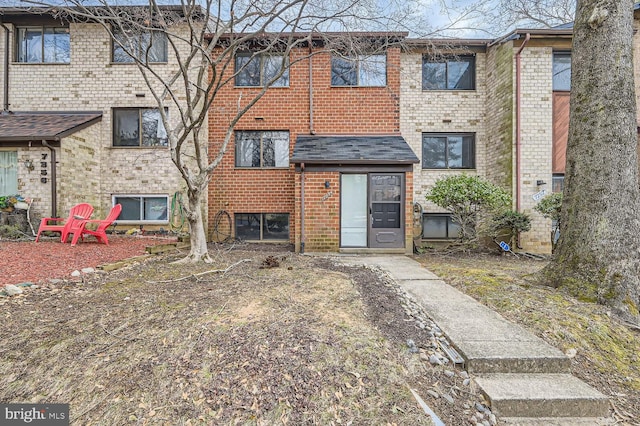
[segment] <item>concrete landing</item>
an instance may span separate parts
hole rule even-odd
[[[512,323],[467,295],[450,286],[408,256],[383,255],[341,258],[345,264],[377,266],[388,272],[390,276],[424,308],[464,359],[467,371],[476,375],[476,381],[491,404],[491,409],[497,416],[532,420],[544,418],[550,422],[538,424],[579,424],[574,422],[561,423],[570,419],[601,418],[608,414],[609,404],[608,399],[598,391],[569,374],[570,360],[560,351],[518,325]],[[561,418],[555,423],[548,419]]]

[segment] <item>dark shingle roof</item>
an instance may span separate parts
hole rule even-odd
[[[0,114],[0,141],[7,141],[18,142],[25,141],[58,140],[76,132],[101,120],[103,113],[94,111],[95,112],[16,112]]]
[[[403,137],[397,135],[337,136],[298,135],[291,161],[295,163],[324,164],[406,164],[419,163],[418,159]]]

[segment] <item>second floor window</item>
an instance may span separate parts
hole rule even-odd
[[[284,168],[289,166],[289,132],[283,131],[237,131],[235,135],[235,167],[272,168]]]
[[[132,108],[113,109],[113,126],[114,130],[113,141],[113,147],[142,147],[167,146],[168,142],[167,133],[164,126],[158,109]]]
[[[283,74],[274,81],[274,80],[283,67],[288,67],[284,55],[268,54],[259,54],[253,55],[248,53],[246,54],[238,54],[235,59],[235,70],[236,74],[235,81],[235,86],[261,87],[271,83],[271,87],[285,87],[289,86],[289,70],[285,68]]]
[[[18,27],[16,33],[16,58],[17,62],[28,63],[70,63],[70,43],[69,28],[65,27]]]
[[[134,57],[145,63],[166,63],[168,60],[168,45],[166,33],[161,31],[121,32],[114,29],[113,52],[113,62],[118,63],[134,63]]]
[[[336,56],[332,57],[331,82],[331,86],[351,86],[374,87],[382,87],[386,86],[386,55],[359,55],[354,58],[348,58]]]
[[[570,91],[571,85],[571,52],[555,52],[553,55],[553,64],[552,68],[553,76],[553,91]]]
[[[423,90],[475,90],[475,57],[470,55],[455,56],[447,57],[437,57],[426,55],[423,57],[422,70],[422,82]]]
[[[470,169],[475,168],[475,138],[473,134],[450,134],[424,133],[422,147],[422,164],[423,169]]]

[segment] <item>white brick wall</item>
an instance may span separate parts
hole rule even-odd
[[[458,91],[446,90],[440,91],[422,90],[422,53],[405,53],[401,58],[400,130],[402,135],[422,162],[422,136],[423,132],[454,133],[475,133],[476,149],[476,169],[464,171],[464,173],[481,175],[485,173],[485,148],[486,144],[485,115],[486,89],[485,72],[486,54],[476,54],[476,90],[466,90]],[[422,169],[422,163],[414,165],[414,202],[419,202],[427,212],[443,212],[442,208],[427,202],[425,196],[437,179],[462,172],[458,170],[434,170]]]
[[[161,194],[171,195],[185,186],[171,159],[168,148],[113,148],[112,143],[112,108],[125,107],[158,107],[135,64],[111,64],[111,40],[99,24],[70,24],[71,60],[69,64],[37,64],[11,63],[9,75],[10,90],[9,95],[10,108],[14,111],[101,111],[102,121],[63,140],[58,156],[58,213],[63,216],[74,203],[90,200],[96,206],[96,216],[106,214],[111,205],[111,194],[116,193]],[[29,174],[21,165],[19,180],[22,195],[36,199],[34,210],[43,216],[51,212],[49,184],[40,183],[39,169]],[[20,159],[32,158],[35,164],[41,153],[47,152],[38,141],[38,148],[24,149],[19,152]],[[167,77],[178,68],[175,59],[169,54],[169,64],[161,64],[154,68]],[[168,104],[170,118],[177,121],[178,115],[176,108]],[[0,30],[0,58],[4,55],[4,32]],[[201,138],[206,147],[207,139],[206,122]],[[1,73],[0,84],[5,76]]]

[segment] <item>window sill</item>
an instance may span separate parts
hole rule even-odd
[[[114,221],[115,225],[169,225],[169,221],[167,220],[150,220],[146,221],[142,220],[116,220],[118,221]]]
[[[441,93],[462,92],[467,93],[472,92],[476,92],[478,88],[470,89],[426,89],[422,88],[422,92],[425,93],[429,93],[436,92]]]
[[[136,63],[135,61],[129,62],[116,62],[112,61],[111,60],[110,65],[136,65]],[[168,60],[167,62],[150,62],[147,64],[152,65],[167,65],[169,64]]]
[[[290,170],[290,166],[282,167],[245,167],[235,166],[235,170],[254,170],[258,171],[259,170],[280,170],[285,171]]]
[[[15,61],[11,63],[14,66],[39,66],[37,65],[43,66],[41,65],[50,66],[67,66],[71,64],[71,62],[23,62]]]
[[[233,87],[236,89],[261,89],[265,87],[263,86],[242,86],[234,85]],[[286,85],[288,86],[269,86],[268,89],[288,89],[292,86]]]
[[[331,88],[334,89],[384,89],[388,87],[388,85],[364,86],[358,85],[346,86],[338,86],[332,85]]]
[[[119,150],[122,149],[126,150],[133,149],[151,149],[155,150],[162,149],[168,149],[169,147],[168,145],[156,146],[114,146],[112,145],[107,148],[109,149]]]
[[[472,168],[423,168],[420,170],[425,171],[450,171],[454,172],[467,171],[474,171],[478,170],[474,167]]]

